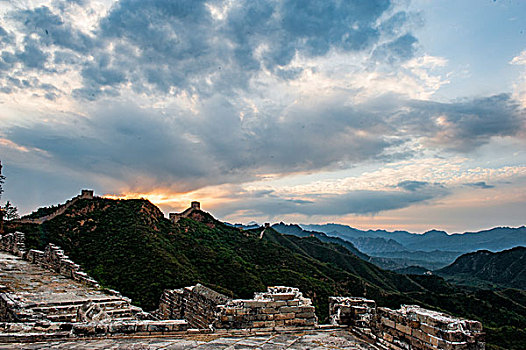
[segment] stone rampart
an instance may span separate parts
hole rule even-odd
[[[388,346],[394,345],[402,349],[448,349],[477,350],[484,349],[484,334],[482,331],[482,326],[480,322],[453,317],[447,314],[425,309],[415,305],[404,305],[398,310],[393,310],[386,308],[378,308],[375,333],[379,342]]]
[[[189,322],[189,326],[200,329],[236,329],[267,330],[267,331],[305,327],[314,328],[317,324],[317,319],[310,299],[304,298],[297,288],[285,287],[269,287],[267,292],[255,293],[254,299],[231,299],[223,295],[201,285],[173,290],[166,290],[161,297],[160,304],[157,316],[162,319],[183,318]]]
[[[415,305],[403,305],[397,310],[381,307],[375,308],[374,301],[363,298],[347,297],[331,297],[329,301],[331,321],[335,324],[352,326],[354,330],[374,339],[377,343],[387,349],[404,350],[414,349],[421,350],[441,349],[458,350],[481,350],[485,348],[484,337],[481,322],[457,318],[447,314],[422,308]]]

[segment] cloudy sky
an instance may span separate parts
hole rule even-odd
[[[526,224],[526,2],[518,0],[206,0],[95,0],[53,1],[0,0],[0,154],[7,179],[3,201],[10,199],[24,215],[39,206],[61,203],[85,188],[92,188],[100,195],[149,198],[166,212],[183,210],[191,200],[201,200],[203,208],[219,218],[233,222],[276,221],[309,223],[340,222],[360,228],[407,229],[418,233],[433,228],[454,232]]]

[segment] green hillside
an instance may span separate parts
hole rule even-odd
[[[454,263],[435,272],[457,283],[473,285],[480,285],[508,287],[513,288],[526,289],[526,247],[517,247],[495,253],[485,250],[465,254],[457,258]]]
[[[361,259],[339,244],[321,242],[317,237],[300,237],[280,234],[269,227],[260,240],[261,229],[244,231],[224,225],[205,212],[199,211],[173,225],[158,208],[146,200],[113,200],[112,199],[80,200],[61,215],[40,225],[32,224],[11,225],[8,230],[18,229],[27,233],[27,246],[41,249],[48,241],[60,245],[70,257],[107,288],[117,289],[147,310],[155,309],[163,289],[174,288],[201,283],[235,297],[251,297],[254,291],[263,291],[267,285],[288,285],[298,287],[315,302],[320,321],[325,322],[328,314],[327,300],[330,295],[345,295],[366,296],[375,299],[379,305],[398,307],[402,303],[411,303],[446,311],[459,316],[481,320],[487,328],[489,342],[511,349],[526,348],[524,329],[526,329],[526,291],[487,291],[450,285],[438,276],[400,275],[380,268]],[[517,330],[511,337],[510,330]]]

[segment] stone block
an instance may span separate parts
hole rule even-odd
[[[279,312],[276,308],[270,307],[265,307],[267,308],[263,308],[259,309],[259,312],[265,314],[275,314]],[[281,309],[280,310],[281,312]]]
[[[285,307],[281,307],[279,310],[280,313],[298,313],[302,312],[302,308],[301,307],[283,306]]]
[[[268,302],[267,306],[270,307],[275,308],[279,308],[287,305],[289,301],[270,301],[272,302]]]
[[[391,328],[395,328],[395,322],[385,317],[381,317],[380,320],[382,324],[386,326]]]
[[[271,296],[274,301],[287,301],[294,300],[296,296],[294,293],[278,293],[276,294],[272,294],[272,296]]]
[[[278,313],[280,314],[275,314],[274,317],[275,320],[287,320],[295,318],[295,314],[293,313]]]

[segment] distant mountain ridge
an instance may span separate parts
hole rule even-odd
[[[321,241],[327,243],[333,243],[338,244],[348,249],[352,253],[358,257],[364,260],[368,261],[370,258],[356,247],[353,243],[342,239],[337,237],[331,237],[325,234],[320,232],[310,231],[303,230],[300,226],[293,224],[288,225],[281,222],[281,223],[272,225],[273,229],[282,234],[286,234],[293,235],[299,237],[316,237]]]
[[[518,246],[526,246],[526,226],[516,227],[518,228],[500,227],[474,232],[457,233],[448,235],[445,231],[432,230],[422,234],[417,234],[404,231],[395,231],[391,232],[383,230],[371,230],[365,231],[356,229],[346,225],[336,224],[314,225],[306,225],[300,224],[299,226],[306,230],[316,231],[325,233],[330,236],[335,236],[352,241],[356,239],[365,237],[370,238],[381,238],[387,240],[391,239],[397,242],[410,251],[421,251],[428,252],[436,250],[455,252],[469,252],[484,249],[492,251],[499,251],[512,248]]]
[[[504,287],[518,288],[526,290],[526,247],[521,246],[495,253],[487,250],[482,250],[466,254],[459,257],[450,265],[436,271],[436,274],[445,277],[450,277],[454,282],[458,283],[474,285],[483,285],[482,281],[490,283],[494,283]]]

